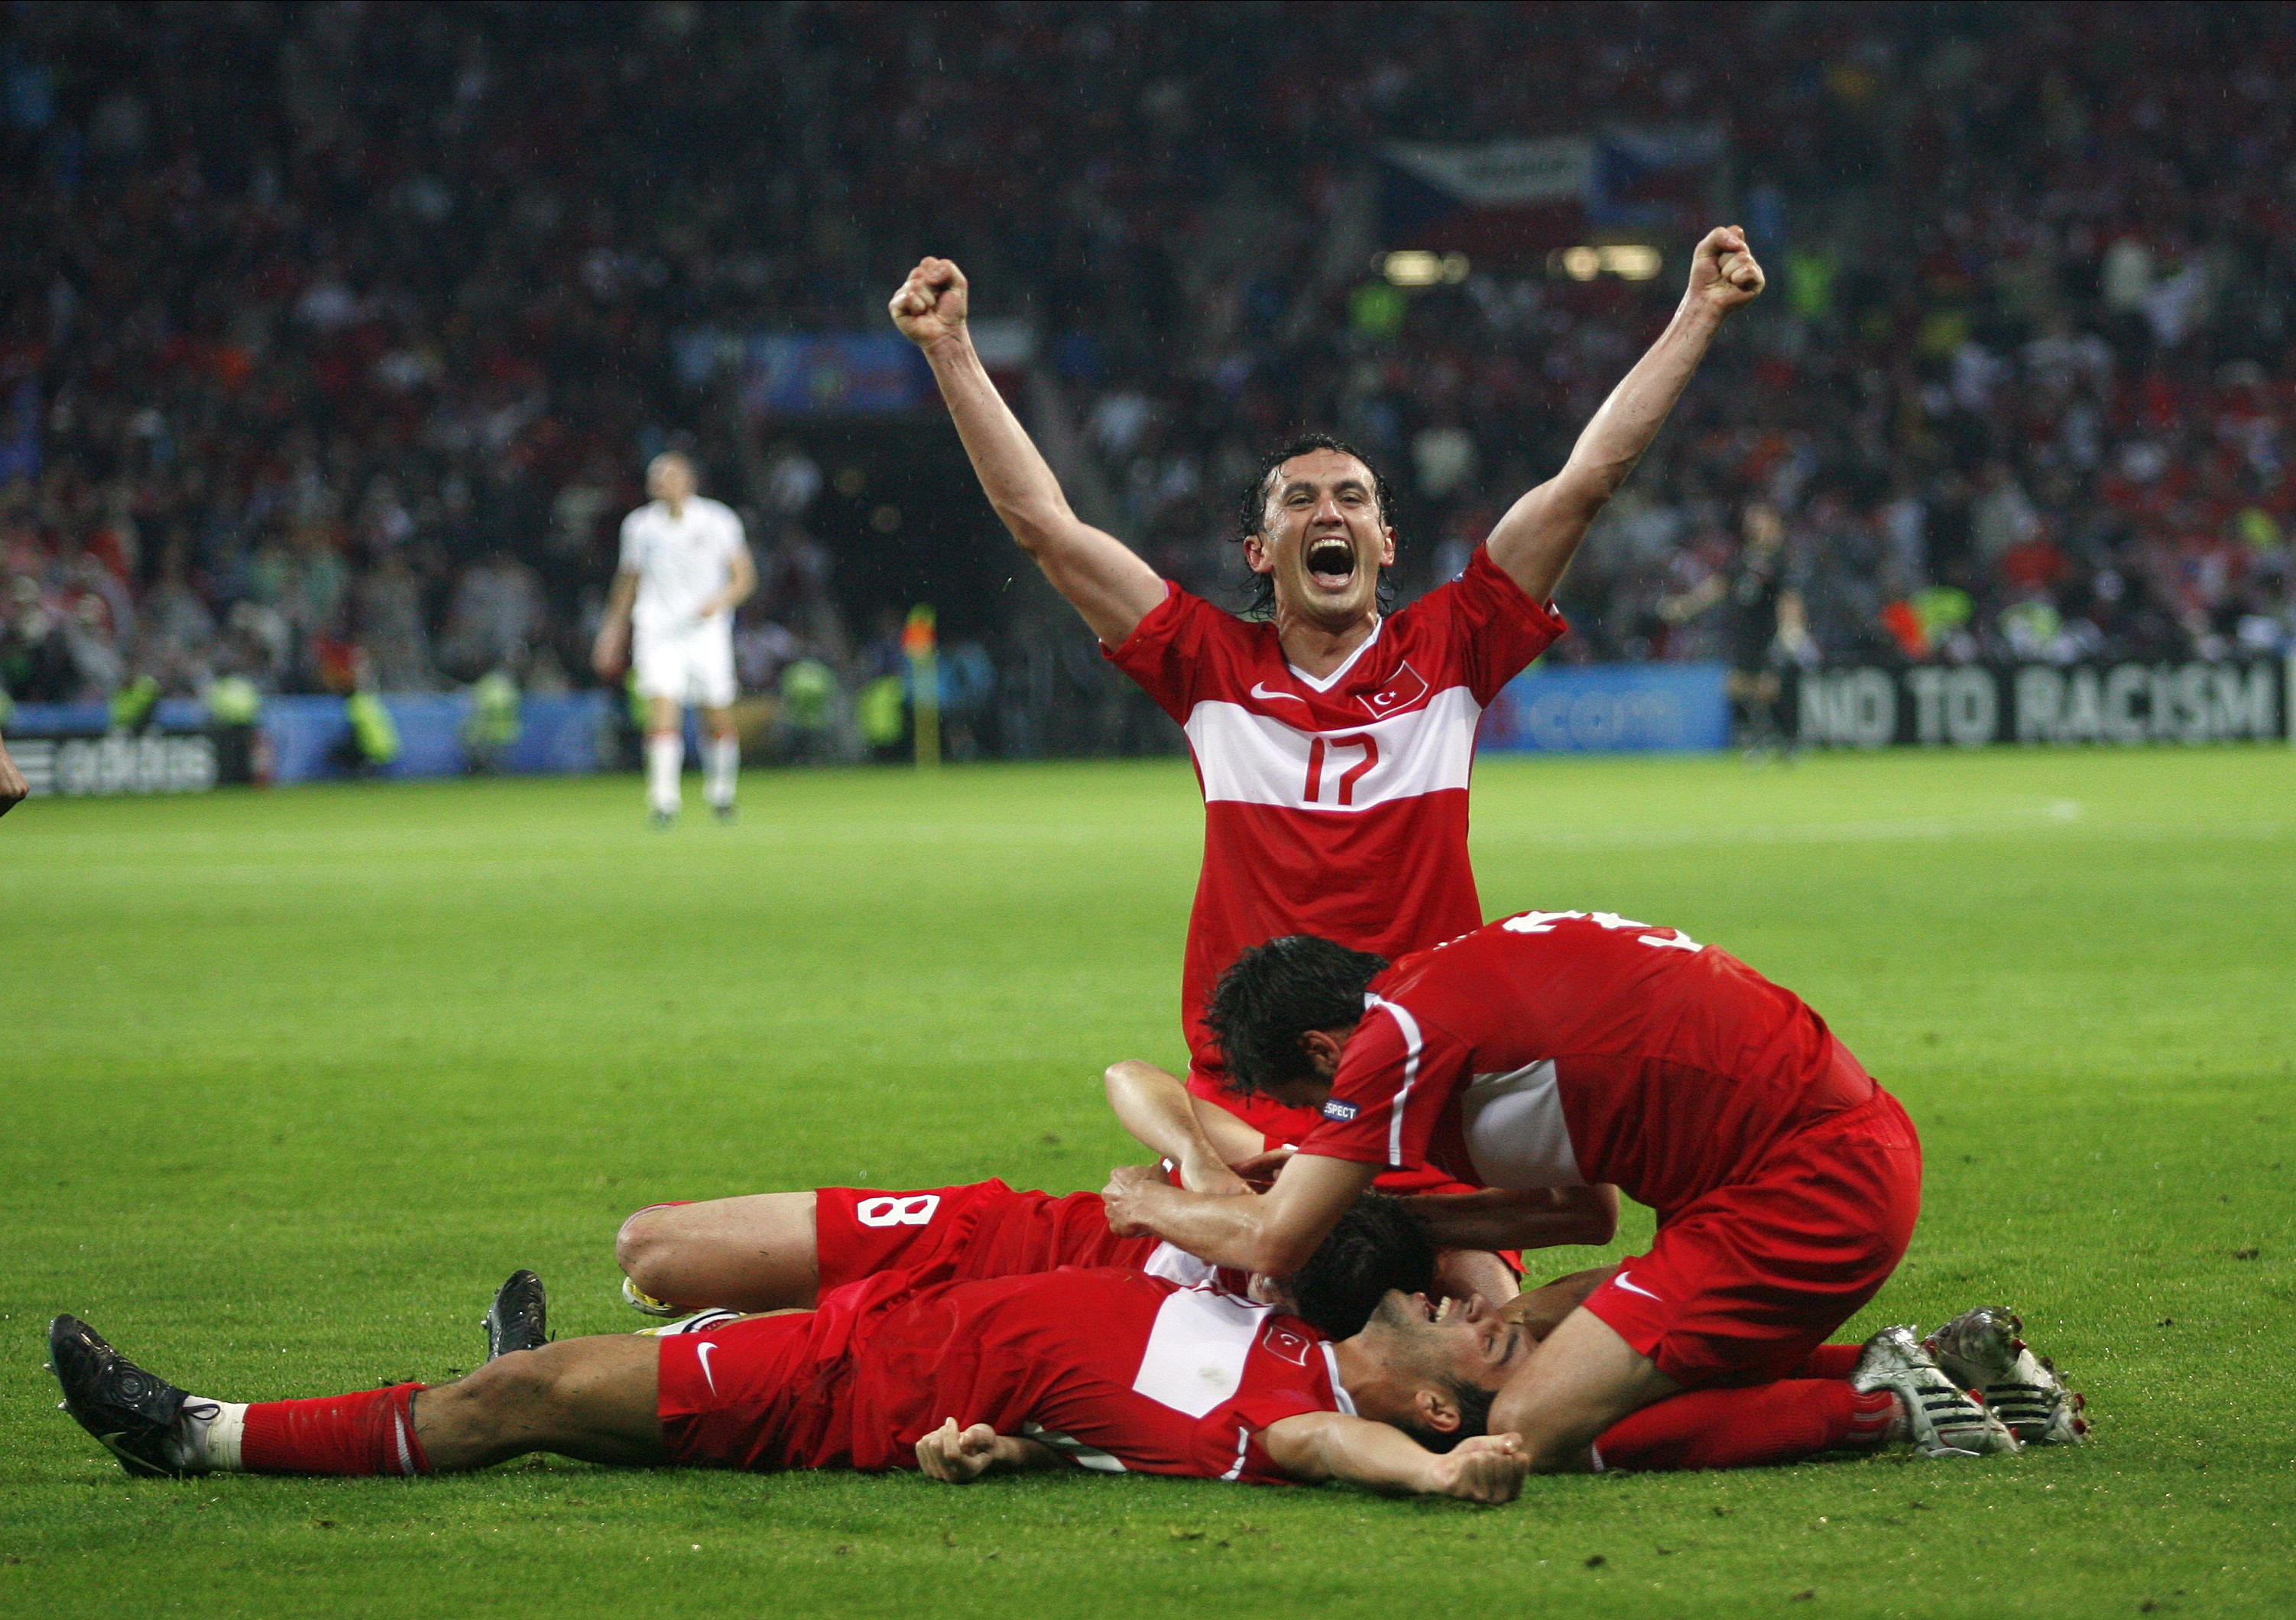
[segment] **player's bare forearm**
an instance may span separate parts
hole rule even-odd
[[[961,272],[948,260],[929,258],[921,262],[890,303],[890,313],[901,331],[919,346],[933,373],[983,490],[1008,530],[1105,644],[1115,647],[1165,597],[1161,578],[1122,542],[1076,518],[1054,473],[989,377],[968,336],[969,289]]]
[[[637,574],[620,570],[615,577],[592,651],[593,669],[603,678],[611,680],[620,674],[627,650],[631,616],[638,586]]]
[[[1301,1154],[1286,1163],[1268,1193],[1219,1197],[1175,1189],[1153,1173],[1133,1166],[1117,1169],[1103,1191],[1111,1228],[1120,1234],[1152,1233],[1210,1263],[1280,1276],[1300,1268],[1377,1174],[1375,1166]]]
[[[0,740],[0,814],[4,814],[29,795],[29,784],[7,752],[4,740]]]
[[[1107,1099],[1121,1124],[1141,1144],[1179,1166],[1184,1186],[1193,1191],[1231,1195],[1249,1190],[1228,1167],[1227,1158],[1210,1135],[1193,1100],[1176,1076],[1149,1063],[1129,1060],[1111,1066],[1103,1074]],[[1250,1147],[1236,1157],[1243,1158],[1258,1151],[1262,1139],[1245,1126],[1251,1138]],[[1241,1127],[1242,1122],[1222,1116]]]
[[[1616,1189],[1606,1185],[1527,1190],[1488,1190],[1470,1194],[1423,1195],[1408,1200],[1413,1212],[1420,1216],[1439,1246],[1446,1248],[1525,1249],[1562,1245],[1594,1245],[1610,1242],[1617,1225],[1618,1199]]]
[[[638,574],[627,570],[617,572],[611,589],[605,612],[605,623],[626,628],[631,617],[639,583]]]
[[[1761,292],[1763,274],[1735,226],[1710,232],[1695,251],[1685,297],[1665,331],[1591,418],[1561,472],[1521,497],[1492,530],[1486,544],[1492,560],[1537,601],[1550,598],[1595,518],[1639,462],[1702,362],[1720,325],[1729,314]]]
[[[1444,1494],[1491,1504],[1515,1499],[1529,1464],[1512,1436],[1465,1441],[1447,1454],[1432,1453],[1395,1427],[1342,1413],[1319,1411],[1281,1420],[1259,1436],[1272,1461],[1293,1478],[1309,1482],[1341,1480],[1378,1492],[1397,1494]]]

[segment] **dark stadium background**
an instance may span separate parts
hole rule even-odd
[[[1566,660],[1711,659],[1728,644],[1727,607],[1677,625],[1660,609],[1732,565],[1747,500],[1780,507],[1818,650],[1830,660],[2202,659],[2278,652],[2288,643],[2295,28],[2287,8],[1800,4],[1621,7],[43,4],[0,7],[0,677],[17,703],[97,699],[143,675],[186,698],[234,674],[270,692],[447,691],[499,668],[532,693],[591,684],[586,650],[645,456],[685,443],[748,522],[766,586],[742,616],[745,683],[768,692],[791,658],[820,658],[848,691],[896,663],[886,617],[924,600],[996,673],[970,731],[988,752],[1088,752],[1177,747],[998,533],[919,373],[770,392],[756,356],[815,336],[858,370],[886,362],[884,299],[921,252],[964,265],[1004,380],[1083,511],[1200,591],[1233,582],[1233,501],[1257,454],[1300,423],[1361,442],[1398,487],[1406,597],[1452,569],[1510,497],[1544,474],[1670,305],[1696,227],[1742,220],[1772,272],[1772,291],[1720,348],[1568,584]],[[1390,291],[1382,253],[1450,246],[1390,160],[1394,147],[1609,132],[1658,166],[1611,182],[1607,210],[1462,236],[1464,279]],[[1620,241],[1662,250],[1655,280],[1573,279],[1555,249]]]

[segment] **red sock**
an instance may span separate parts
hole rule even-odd
[[[1614,1424],[1596,1441],[1596,1452],[1603,1467],[1645,1470],[1731,1468],[1784,1462],[1852,1444],[1874,1444],[1862,1434],[1876,1423],[1884,1432],[1894,1399],[1887,1390],[1862,1395],[1840,1380],[1795,1379],[1750,1387],[1687,1391],[1647,1406]]]
[[[1797,1379],[1847,1379],[1851,1373],[1863,1349],[1863,1345],[1824,1345],[1818,1347],[1788,1376]]]
[[[333,1397],[255,1403],[248,1407],[242,1443],[242,1464],[250,1472],[331,1475],[407,1475],[431,1471],[410,1415],[412,1396],[427,1386],[412,1383]]]

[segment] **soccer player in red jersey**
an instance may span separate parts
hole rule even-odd
[[[1653,1247],[1624,1263],[1549,1335],[1499,1396],[1494,1424],[1521,1436],[1537,1469],[1589,1467],[1592,1443],[1615,1422],[1686,1389],[1701,1395],[1673,1411],[1709,1426],[1772,1396],[1742,1386],[1848,1373],[1836,1413],[1846,1435],[1857,1416],[1849,1396],[1894,1391],[1963,1432],[1947,1452],[2013,1448],[2007,1431],[1958,1394],[1902,1329],[1875,1337],[1864,1354],[1824,1341],[1877,1291],[1903,1256],[1919,1210],[1921,1153],[1912,1123],[1809,1007],[1731,956],[1680,934],[1604,913],[1529,912],[1395,963],[1308,936],[1280,939],[1248,953],[1222,981],[1211,1013],[1235,1078],[1323,1116],[1266,1195],[1205,1198],[1119,1169],[1106,1192],[1118,1230],[1152,1231],[1213,1263],[1279,1271],[1387,1167],[1430,1165],[1494,1193],[1422,1199],[1439,1236],[1470,1228],[1484,1242],[1504,1235],[1508,1202],[1572,1187],[1611,1185],[1660,1212]]]
[[[922,260],[890,301],[891,318],[928,359],[984,489],[1009,530],[1099,638],[1108,657],[1149,691],[1186,732],[1207,805],[1205,854],[1186,945],[1182,1001],[1193,1090],[1242,1115],[1274,1144],[1300,1142],[1315,1122],[1266,1095],[1237,1095],[1202,1014],[1217,978],[1247,946],[1305,931],[1393,958],[1476,928],[1483,920],[1467,853],[1467,797],[1477,721],[1495,693],[1566,629],[1549,599],[1593,520],[1648,447],[1728,314],[1760,294],[1765,277],[1737,226],[1711,231],[1694,250],[1685,296],[1670,323],[1590,421],[1562,470],[1514,502],[1457,578],[1391,616],[1382,614],[1379,585],[1397,547],[1382,481],[1358,454],[1329,438],[1308,437],[1272,460],[1242,502],[1243,556],[1263,585],[1264,614],[1240,619],[1166,582],[1120,541],[1082,522],[983,367],[967,332],[967,281],[947,259]],[[1424,1175],[1389,1171],[1380,1183],[1391,1191],[1435,1184]]]
[[[1526,1352],[1527,1336],[1478,1305],[1437,1316],[1421,1297],[1390,1293],[1363,1332],[1338,1342],[1267,1305],[1124,1270],[1066,1268],[1022,1277],[925,1284],[892,1272],[833,1291],[813,1311],[746,1318],[676,1338],[609,1335],[545,1344],[537,1309],[524,1339],[464,1379],[431,1390],[411,1383],[329,1398],[241,1404],[192,1395],[127,1362],[76,1317],[56,1318],[49,1344],[69,1411],[133,1473],[400,1474],[468,1471],[540,1450],[603,1464],[880,1470],[914,1468],[960,1484],[988,1470],[1069,1466],[1261,1483],[1344,1479],[1378,1489],[1504,1502],[1518,1493],[1526,1461],[1512,1437],[1479,1435],[1491,1394]]]

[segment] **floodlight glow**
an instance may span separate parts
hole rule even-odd
[[[1592,281],[1601,272],[1602,266],[1600,251],[1591,247],[1578,246],[1563,250],[1559,256],[1559,262],[1565,274],[1574,280],[1583,282]]]
[[[1628,281],[1644,281],[1655,278],[1660,272],[1663,258],[1657,248],[1638,244],[1622,244],[1604,247],[1596,251],[1600,268]]]
[[[1409,250],[1391,252],[1385,256],[1382,267],[1386,279],[1394,285],[1404,287],[1422,287],[1433,285],[1446,279],[1444,260],[1434,253],[1423,250]]]

